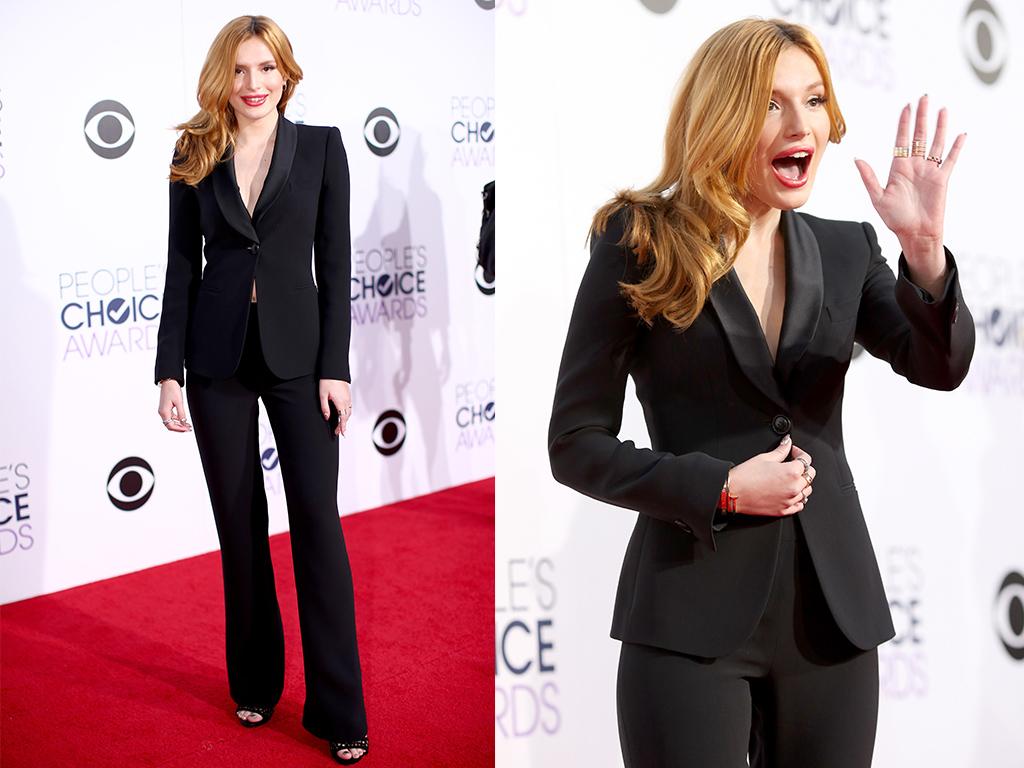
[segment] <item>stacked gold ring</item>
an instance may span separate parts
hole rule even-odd
[[[906,158],[910,156],[910,148],[905,146],[895,146],[893,152],[893,156],[897,158]]]
[[[922,140],[914,140],[912,143],[912,156],[917,157],[926,157],[927,142]]]

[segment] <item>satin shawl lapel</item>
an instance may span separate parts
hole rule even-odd
[[[712,285],[709,300],[722,326],[733,353],[742,371],[760,391],[784,410],[789,407],[774,374],[772,359],[756,314],[735,271],[731,269],[727,274]]]
[[[213,188],[218,205],[225,218],[233,228],[246,238],[256,243],[261,242],[255,227],[267,210],[276,201],[285,187],[292,167],[297,143],[297,129],[293,123],[280,114],[276,129],[277,133],[268,172],[251,219],[240,194],[229,147],[212,173]]]
[[[808,224],[794,211],[783,211],[781,225],[785,242],[786,262],[786,301],[775,368],[776,379],[784,387],[813,337],[821,315],[824,291],[822,264],[817,239]]]
[[[789,408],[783,387],[813,337],[820,315],[823,298],[823,281],[820,253],[816,239],[809,227],[798,215],[790,211],[783,211],[780,220],[785,247],[786,273],[786,300],[776,360],[774,364],[756,313],[748,298],[734,269],[712,285],[709,300],[722,326],[734,355],[744,373],[761,392],[783,409]]]

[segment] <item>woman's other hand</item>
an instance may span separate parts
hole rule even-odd
[[[330,419],[330,403],[334,404],[339,416],[337,425],[335,429],[335,435],[345,435],[348,420],[352,411],[350,384],[344,380],[326,379],[321,379],[319,385],[319,396],[322,415],[326,421]]]
[[[180,432],[192,432],[192,427],[187,421],[184,408],[181,388],[177,381],[169,378],[160,383],[160,395],[158,411],[164,425],[169,431]]]
[[[767,516],[781,516],[794,514],[802,510],[812,491],[811,484],[816,473],[811,456],[793,444],[791,439],[787,434],[776,449],[755,456],[731,469],[729,473],[729,494],[736,497],[736,511],[741,514]],[[791,455],[794,461],[786,461]]]
[[[896,138],[896,149],[906,148],[907,157],[894,155],[886,185],[883,189],[869,164],[857,158],[855,162],[873,205],[886,226],[896,234],[902,247],[913,282],[934,296],[939,294],[945,279],[946,263],[943,241],[944,209],[949,178],[966,138],[966,132],[957,136],[946,158],[942,159],[944,149],[947,117],[945,108],[940,109],[930,149],[926,151],[928,134],[927,118],[928,98],[926,94],[919,99],[912,139],[910,133],[911,105],[906,105],[900,115]]]

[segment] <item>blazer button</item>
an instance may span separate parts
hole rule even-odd
[[[779,435],[784,435],[789,433],[792,427],[792,423],[789,417],[780,414],[773,417],[771,424],[771,427],[774,432]]]
[[[260,247],[258,243],[253,243],[249,245],[247,250],[254,256],[259,253]]]
[[[688,524],[681,520],[677,520],[679,519],[673,521],[675,525],[676,525],[689,534],[693,534],[692,528]]]

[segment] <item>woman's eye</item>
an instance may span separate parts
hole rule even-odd
[[[810,105],[815,107],[823,105],[826,101],[825,97],[819,96],[814,96],[809,101]]]
[[[774,101],[770,101],[768,106],[768,110],[770,111],[779,109],[778,108],[778,106]]]

